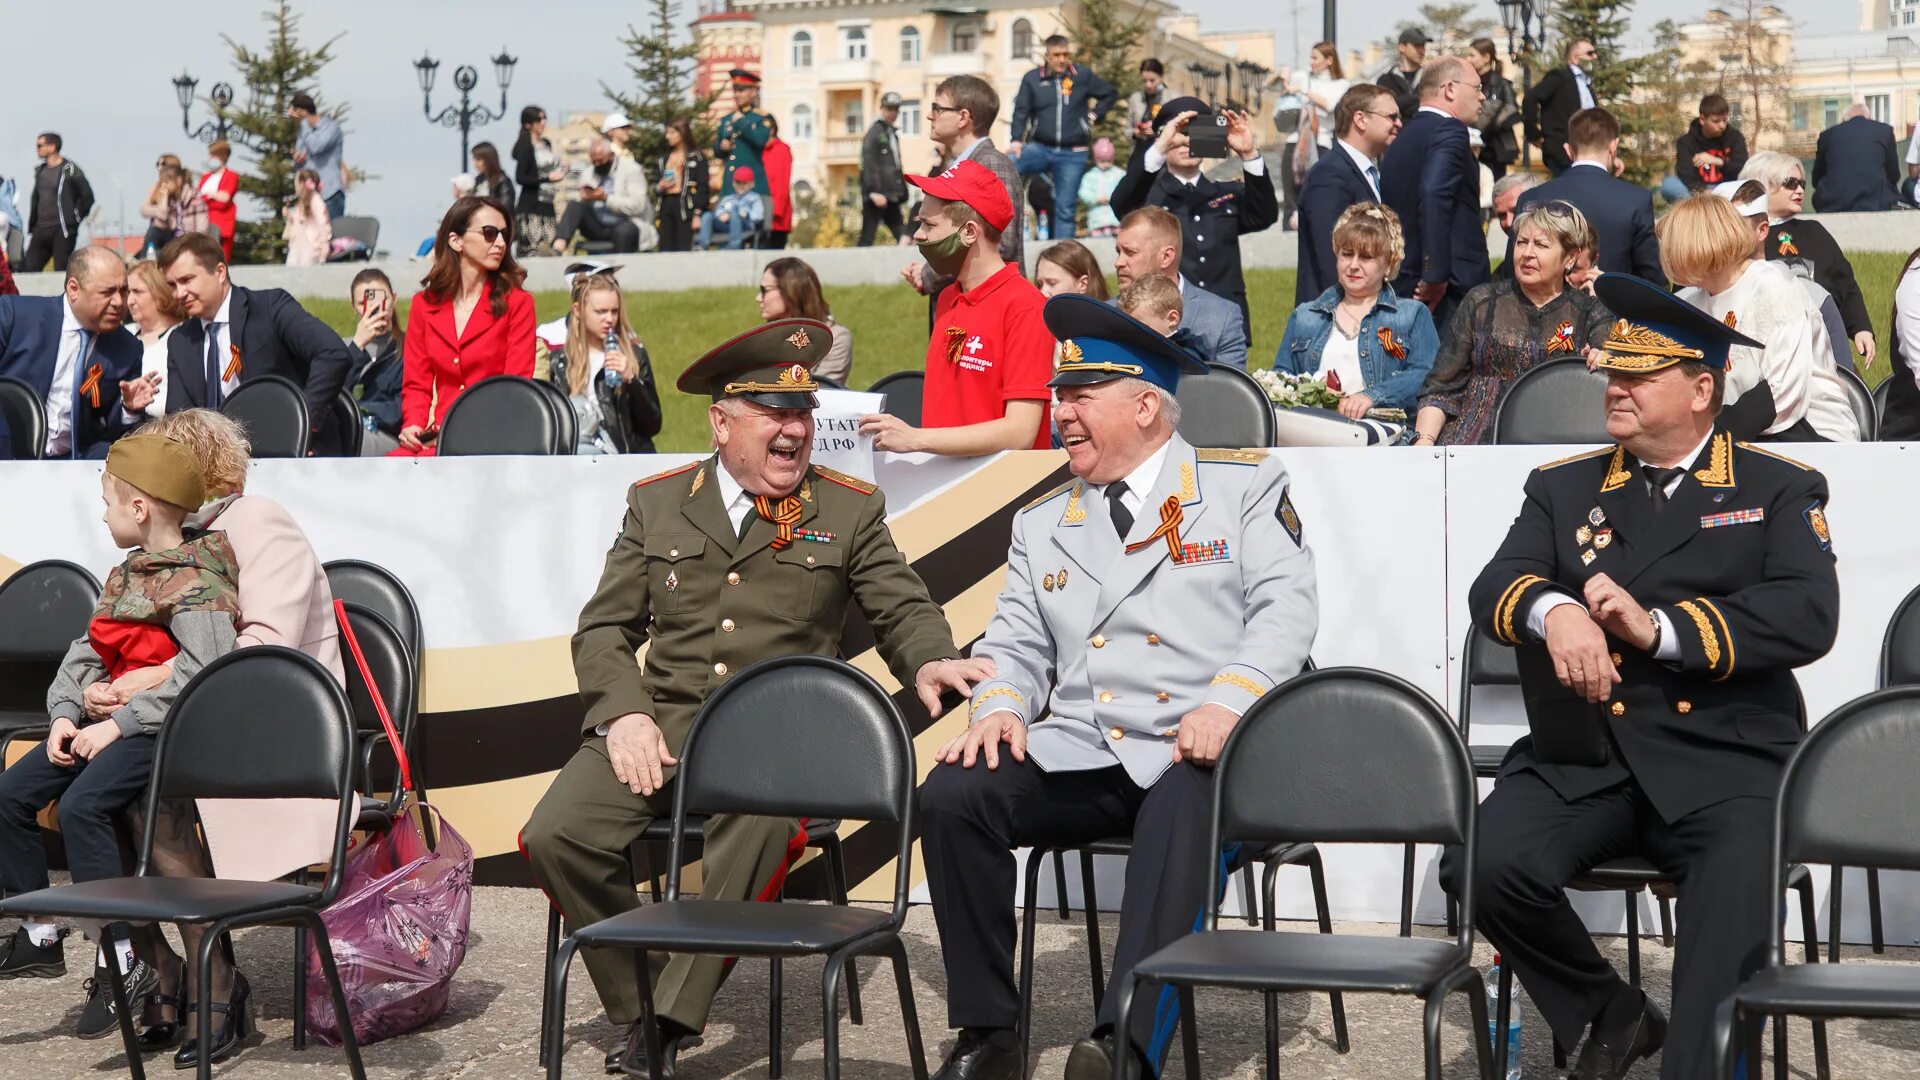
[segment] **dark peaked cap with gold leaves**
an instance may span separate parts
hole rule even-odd
[[[821,322],[802,319],[785,319],[765,323],[710,350],[683,372],[675,384],[683,393],[709,395],[716,401],[729,397],[742,397],[776,409],[813,409],[819,405],[815,393],[819,388],[810,370],[825,357],[832,343],[831,327]]]
[[[1727,370],[1730,346],[1741,345],[1762,349],[1763,345],[1658,286],[1628,274],[1610,273],[1601,275],[1595,282],[1595,295],[1617,319],[1594,363],[1599,369],[1639,375],[1658,371],[1685,360],[1723,371]]]

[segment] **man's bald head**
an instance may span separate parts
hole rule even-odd
[[[1423,65],[1418,75],[1415,88],[1420,101],[1424,104],[1442,96],[1451,83],[1471,83],[1478,86],[1478,77],[1464,58],[1452,56],[1442,56]]]
[[[121,255],[109,248],[97,245],[91,245],[75,252],[70,258],[67,273],[67,279],[85,286],[97,275],[117,270],[122,284],[125,279],[125,261]]]
[[[78,251],[70,258],[65,284],[65,296],[76,320],[88,331],[96,334],[109,333],[120,328],[125,316],[127,277],[124,259],[116,251],[100,246],[89,246]]]

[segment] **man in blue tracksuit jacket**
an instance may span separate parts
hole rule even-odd
[[[1069,38],[1056,34],[1045,39],[1045,64],[1026,73],[1017,92],[1011,121],[1012,141],[1006,150],[1021,175],[1050,174],[1055,195],[1050,239],[1072,238],[1076,229],[1076,194],[1087,167],[1091,130],[1117,102],[1118,91],[1095,73],[1072,63]]]

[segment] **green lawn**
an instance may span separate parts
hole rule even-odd
[[[683,369],[713,345],[750,328],[759,320],[752,290],[708,288],[671,292],[638,292],[629,295],[629,319],[651,352],[667,415],[659,447],[663,451],[700,450],[707,444],[704,401],[673,391],[672,384]],[[827,291],[837,320],[855,331],[853,387],[863,387],[891,372],[923,367],[927,336],[926,301],[903,285],[833,286]],[[1254,317],[1250,361],[1253,367],[1268,367],[1282,337],[1294,287],[1293,270],[1256,269],[1246,272]],[[1853,260],[1880,342],[1887,342],[1892,291],[1905,256],[1892,252],[1859,254]],[[343,333],[350,333],[356,319],[345,299],[303,300],[307,309]],[[567,302],[564,292],[536,293],[537,316],[544,322],[562,315]],[[1890,368],[1883,352],[1865,376],[1871,385],[1884,378]]]

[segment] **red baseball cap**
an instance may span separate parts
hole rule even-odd
[[[963,160],[937,176],[906,176],[906,181],[932,196],[968,205],[996,230],[1004,231],[1014,220],[1014,208],[1003,182],[989,169],[973,160]]]
[[[731,179],[735,182],[751,182],[755,179],[755,175],[750,168],[744,166],[735,168]]]

